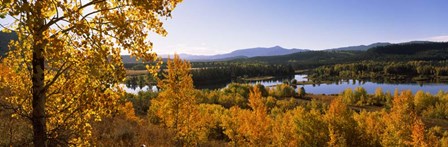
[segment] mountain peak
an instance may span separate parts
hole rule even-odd
[[[286,49],[282,47],[277,45],[278,46],[268,47],[261,47],[242,49],[236,50],[229,53],[213,55],[200,55],[180,54],[181,58],[193,61],[218,61],[235,59],[240,58],[247,58],[259,56],[270,56],[283,55],[295,53],[299,52],[308,51],[307,49]]]

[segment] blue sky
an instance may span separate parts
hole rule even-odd
[[[150,36],[150,40],[154,42],[155,51],[162,54],[171,53],[208,54],[226,53],[238,49],[257,47],[270,47],[278,45],[287,48],[300,48],[316,50],[354,45],[368,44],[378,42],[402,42],[414,40],[426,40],[439,41],[448,40],[448,0],[442,0],[274,0],[186,0],[173,11],[173,18],[165,21],[165,27],[169,32],[167,37]]]
[[[185,0],[174,10],[172,19],[164,20],[164,26],[169,33],[165,38],[151,33],[149,38],[154,44],[154,51],[160,54],[184,53],[200,55],[206,55],[230,52],[234,50],[247,48],[281,46],[287,48],[311,49],[316,50],[357,45],[366,45],[377,42],[390,42],[394,43],[418,40],[441,41],[448,41],[448,0]],[[0,23],[12,21],[7,19]]]

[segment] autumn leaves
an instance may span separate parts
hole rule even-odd
[[[262,96],[262,89],[258,86],[250,87],[246,107],[236,105],[226,108],[219,104],[207,104],[199,101],[198,91],[194,91],[191,80],[191,76],[188,72],[189,62],[181,60],[176,54],[173,60],[168,60],[168,72],[164,75],[164,79],[159,82],[162,91],[157,98],[151,101],[151,107],[149,113],[154,113],[163,125],[175,132],[178,145],[190,146],[199,144],[210,139],[230,140],[230,144],[245,146],[367,146],[412,146],[447,145],[442,140],[446,140],[447,136],[439,135],[441,131],[436,128],[426,129],[421,117],[415,110],[414,97],[409,91],[405,91],[392,98],[391,108],[370,112],[366,111],[356,112],[350,109],[348,104],[367,105],[373,104],[377,101],[386,101],[387,94],[383,94],[380,89],[375,95],[367,95],[362,88],[357,88],[355,92],[347,91],[331,102],[329,106],[313,101],[303,105],[295,105],[291,108],[279,109],[282,102],[293,103],[294,99],[288,100],[276,100],[272,97],[267,98]],[[235,93],[240,91],[242,87],[235,89]],[[222,134],[221,138],[216,138],[217,134]],[[220,97],[225,95],[216,95]]]

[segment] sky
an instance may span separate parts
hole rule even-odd
[[[164,37],[152,33],[147,39],[154,43],[154,51],[159,54],[187,53],[197,55],[207,55],[227,53],[235,50],[248,48],[280,46],[286,48],[293,48],[317,50],[358,45],[367,45],[378,42],[388,42],[395,43],[419,40],[420,41],[448,41],[448,0],[185,0],[174,9],[172,18],[163,19],[164,27],[168,32],[168,36]],[[2,24],[11,20],[5,19]]]
[[[318,50],[356,45],[366,45],[377,42],[389,42],[396,43],[417,40],[440,41],[448,41],[448,0],[442,0],[274,0],[185,0],[173,11],[173,17],[165,20],[164,26],[169,34],[165,37],[151,35],[149,39],[154,43],[154,51],[160,54],[185,53],[199,55],[205,55],[226,53],[239,49],[258,47],[266,47],[281,46],[285,48],[294,48]]]

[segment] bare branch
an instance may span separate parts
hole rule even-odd
[[[70,68],[72,66],[71,64],[65,68],[63,68],[67,62],[64,62],[63,64],[56,74],[50,82],[46,83],[43,89],[46,91],[53,83],[54,85],[54,82],[56,82],[60,75]]]
[[[45,29],[48,28],[59,21],[66,18],[65,16],[61,16],[63,17],[52,18],[44,27]],[[78,11],[87,7],[98,3],[105,2],[105,0],[100,0],[96,1],[92,1],[86,4],[79,7],[78,10]],[[56,8],[57,10],[57,7]]]

